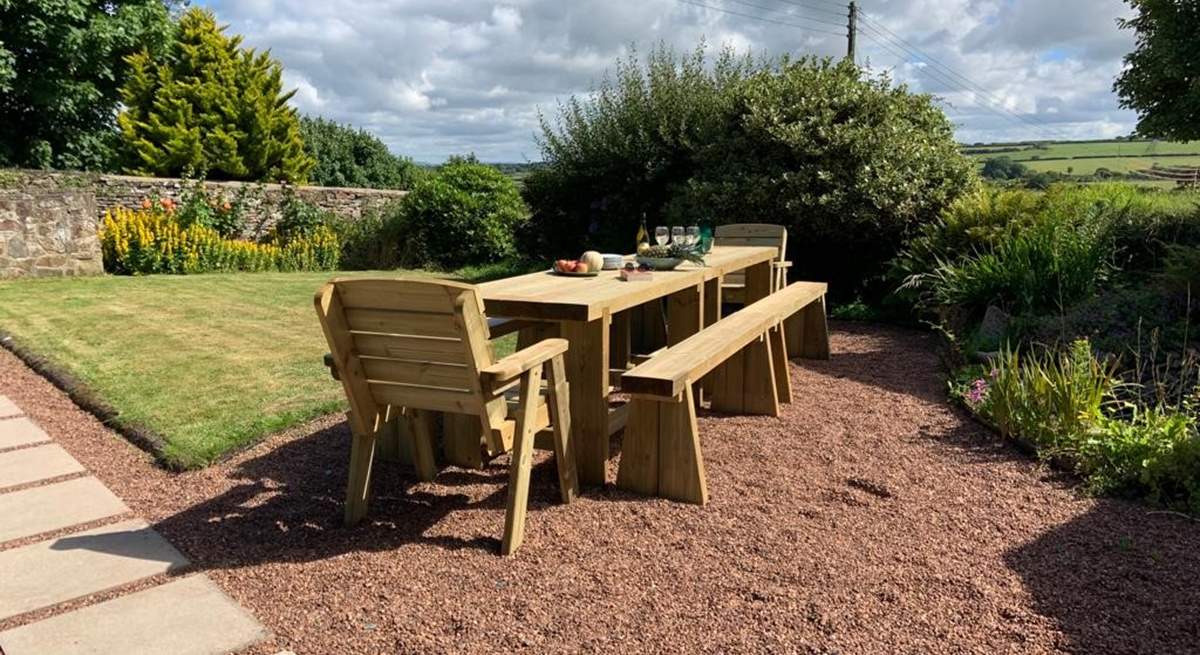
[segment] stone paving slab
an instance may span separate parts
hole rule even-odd
[[[5,396],[0,395],[0,418],[4,418],[23,415],[23,413],[18,406]]]
[[[242,649],[267,637],[265,629],[202,573],[0,633],[0,647],[6,655],[108,655],[123,654],[154,655],[216,655]]]
[[[2,453],[0,453],[0,489],[7,487],[43,480],[55,477],[84,471],[83,466],[61,447],[55,444],[51,444]]]
[[[3,449],[50,441],[49,436],[38,426],[26,417],[5,419],[0,421],[0,449]]]
[[[0,543],[85,523],[128,512],[129,508],[95,477],[84,477],[0,495]]]
[[[189,561],[142,520],[132,520],[0,552],[0,578],[3,582],[4,593],[0,595],[0,619],[6,618],[109,589],[184,566]]]

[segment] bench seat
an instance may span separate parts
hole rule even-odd
[[[829,353],[824,301],[826,283],[797,282],[745,307],[649,359],[621,376],[621,388],[632,396],[623,442],[617,486],[633,492],[700,504],[707,503],[707,490],[696,419],[697,385],[711,373],[713,411],[779,416],[779,402],[791,402],[791,391],[784,332],[789,329],[798,331],[801,357],[827,358]]]

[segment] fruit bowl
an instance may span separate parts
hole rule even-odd
[[[568,271],[561,271],[551,268],[548,272],[555,275],[571,277],[595,277],[599,275],[599,271],[578,272]]]
[[[637,263],[646,265],[656,270],[665,271],[669,271],[674,269],[680,265],[685,260],[680,258],[673,258],[645,257],[639,255],[635,257]]]

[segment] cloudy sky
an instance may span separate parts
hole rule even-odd
[[[642,52],[662,41],[688,51],[701,41],[769,54],[845,55],[845,5],[833,0],[199,0],[254,47],[269,48],[285,67],[285,83],[298,90],[294,101],[302,112],[360,125],[379,135],[394,151],[424,162],[438,162],[452,154],[472,152],[487,161],[526,161],[540,159],[535,139],[539,109],[553,116],[557,101],[589,90],[615,60],[634,46]],[[1130,12],[1123,0],[859,0],[865,18],[859,37],[858,60],[876,70],[938,97],[965,142],[1043,138],[1100,138],[1128,134],[1136,117],[1120,108],[1110,88],[1134,39],[1115,22]]]

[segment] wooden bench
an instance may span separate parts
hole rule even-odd
[[[617,486],[634,492],[704,505],[708,498],[696,420],[696,392],[692,389],[706,374],[714,373],[711,406],[714,411],[779,416],[779,403],[792,401],[782,323],[794,319],[803,328],[801,357],[828,358],[829,350],[824,307],[825,283],[797,282],[728,316],[621,375],[621,388],[632,396],[623,442]]]

